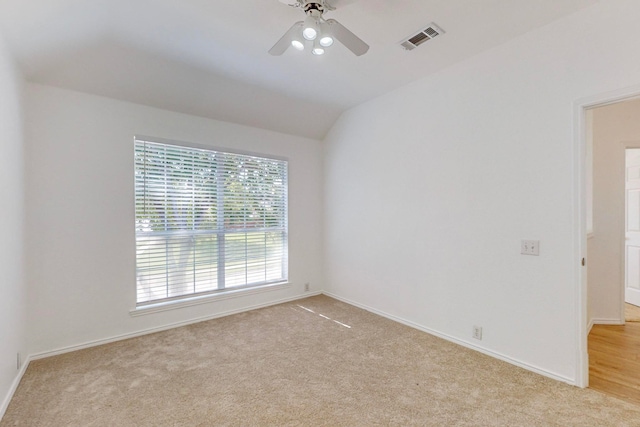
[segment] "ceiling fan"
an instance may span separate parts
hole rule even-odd
[[[350,0],[278,0],[292,7],[299,8],[306,14],[305,20],[296,22],[268,52],[272,55],[278,56],[283,54],[290,46],[301,51],[308,47],[314,55],[323,55],[326,49],[333,45],[336,39],[357,56],[365,54],[369,48],[367,44],[336,20],[332,19],[324,20],[323,13],[335,10],[335,3],[345,4]]]

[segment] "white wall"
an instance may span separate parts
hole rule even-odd
[[[16,358],[17,353],[26,354],[26,290],[24,276],[23,220],[24,216],[23,143],[23,123],[22,102],[23,82],[4,43],[4,39],[0,35],[0,237],[0,401],[0,418],[4,412],[18,374]]]
[[[29,351],[36,355],[41,353],[232,311],[303,295],[304,282],[310,282],[312,291],[322,289],[321,257],[322,219],[321,205],[322,173],[320,142],[222,122],[180,114],[40,85],[27,85],[27,189],[28,223]],[[139,134],[289,158],[289,221],[290,243],[289,273],[291,288],[136,317],[130,316],[129,311],[135,306],[133,136]]]
[[[569,382],[578,382],[578,297],[575,272],[574,232],[579,226],[574,219],[574,120],[574,103],[578,100],[640,83],[640,41],[637,28],[640,4],[637,0],[607,0],[455,66],[345,112],[328,136],[325,157],[325,244],[326,288],[333,294],[479,348]],[[540,241],[540,257],[520,255],[520,239],[535,239]],[[471,338],[473,324],[485,328],[482,342]],[[416,50],[410,54],[429,54]]]
[[[623,320],[622,302],[623,298],[622,289],[624,280],[623,259],[625,204],[624,194],[625,176],[624,172],[625,162],[624,150],[626,143],[635,142],[640,148],[640,100],[634,100],[592,109],[592,127],[594,160],[593,164],[594,204],[593,217],[594,225],[593,236],[588,242],[588,271],[590,320],[596,323],[612,323]]]

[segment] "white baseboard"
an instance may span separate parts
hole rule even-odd
[[[301,295],[246,307],[239,309],[226,311],[207,316],[200,317],[180,322],[173,323],[157,327],[97,340],[60,348],[53,350],[30,355],[30,360],[36,360],[76,351],[132,338],[163,331],[201,322],[231,315],[266,307],[303,299],[321,294],[321,292],[306,292]]]
[[[587,327],[587,335],[590,333],[594,325],[624,325],[625,323],[626,322],[619,320],[621,319],[614,319],[608,318],[610,319],[602,318],[593,318],[595,319],[591,319]]]
[[[0,407],[0,420],[2,419],[19,385],[21,380],[25,373],[28,367],[31,360],[28,355],[27,358],[23,361],[22,365],[11,386]]]
[[[622,320],[618,318],[614,319],[610,318],[595,318],[591,320],[590,324],[591,326],[596,325],[623,325],[625,324],[624,320]]]
[[[330,297],[373,313],[413,328],[441,338],[445,340],[476,351],[519,367],[550,378],[555,380],[573,385],[577,385],[575,379],[565,377],[512,358],[508,356],[487,349],[426,327],[396,316],[388,314],[384,312],[350,300],[329,292],[323,292],[323,294]]]

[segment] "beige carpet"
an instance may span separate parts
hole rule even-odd
[[[590,390],[582,390],[529,372],[326,297],[320,296],[33,362],[27,371],[0,426],[422,426],[640,426],[640,408]]]
[[[640,307],[625,303],[625,321],[630,322],[640,322]]]

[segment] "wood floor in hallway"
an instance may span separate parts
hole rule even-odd
[[[589,335],[588,342],[588,347],[590,366],[589,373],[590,388],[609,394],[630,402],[640,405],[640,322],[634,321],[627,321],[625,325],[594,325]],[[629,310],[627,310],[627,318],[629,318]]]

